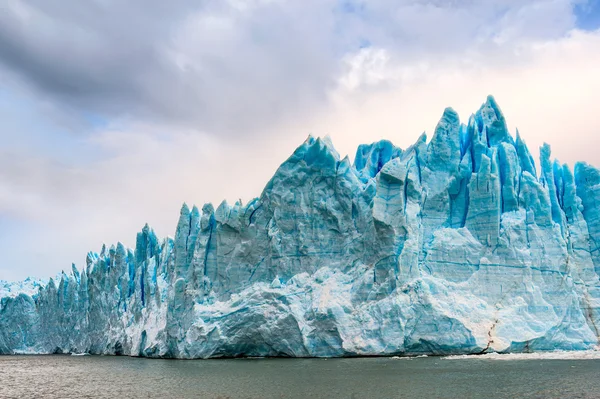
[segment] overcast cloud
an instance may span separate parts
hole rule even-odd
[[[446,105],[455,107],[465,121],[491,93],[495,95],[513,130],[517,126],[534,153],[544,140],[553,145],[554,154],[567,163],[583,160],[600,167],[597,153],[600,124],[597,114],[600,94],[600,12],[597,1],[545,0],[446,0],[359,1],[345,0],[221,0],[164,2],[155,0],[65,2],[54,0],[6,0],[0,6],[0,174],[0,279],[20,279],[30,275],[45,277],[84,262],[86,252],[117,241],[133,246],[136,232],[148,221],[161,236],[173,234],[180,204],[231,201],[256,197],[277,167],[308,134],[331,136],[340,153],[353,156],[357,144],[387,138],[404,148],[413,143],[423,130],[431,132]]]

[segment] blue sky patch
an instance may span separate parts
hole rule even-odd
[[[576,17],[576,23],[578,28],[585,30],[595,30],[600,28],[600,0],[586,0],[588,1],[575,5],[574,10]]]
[[[342,12],[350,14],[359,14],[363,12],[365,8],[365,4],[359,1],[351,0],[342,0],[339,5],[339,8]]]

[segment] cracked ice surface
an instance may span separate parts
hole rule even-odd
[[[457,354],[594,349],[598,343],[600,299],[600,171],[582,162],[573,169],[551,160],[549,146],[541,147],[540,172],[519,133],[513,138],[495,101],[491,96],[465,126],[452,109],[446,109],[429,143],[423,134],[412,147],[403,150],[386,141],[359,146],[354,163],[339,157],[329,140],[309,137],[276,172],[259,197],[245,204],[194,207],[183,206],[174,238],[160,240],[147,225],[138,233],[135,250],[118,244],[87,255],[86,267],[44,282],[0,283],[0,353],[46,353],[61,352],[111,354],[156,357],[199,358],[230,356],[319,356]]]

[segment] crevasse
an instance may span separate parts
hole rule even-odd
[[[353,166],[347,157],[341,160],[329,140],[309,137],[279,168],[260,196],[246,205],[221,203],[216,211],[210,203],[202,208],[183,206],[174,239],[159,240],[147,224],[138,235],[135,250],[119,244],[88,255],[85,268],[46,282],[0,283],[0,353],[92,353],[155,357],[200,358],[231,356],[333,356],[507,352],[590,349],[597,346],[600,333],[600,172],[589,164],[577,163],[574,170],[551,159],[550,146],[541,147],[539,175],[532,156],[518,132],[514,140],[495,100],[491,96],[465,126],[451,108],[446,109],[429,143],[423,134],[413,146],[403,151],[387,141],[359,146]]]

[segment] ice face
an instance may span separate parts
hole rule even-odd
[[[423,134],[412,147],[402,151],[387,140],[359,146],[353,166],[347,158],[341,159],[328,139],[309,137],[279,168],[258,199],[243,203],[182,207],[174,238],[160,240],[147,225],[138,233],[135,250],[119,244],[88,254],[85,268],[44,282],[0,283],[0,353],[24,353],[83,352],[155,357],[200,358],[227,356],[329,356],[419,354],[458,354],[552,350],[586,350],[598,345],[600,314],[600,170],[579,162],[574,170],[551,159],[550,146],[541,147],[539,175],[529,150],[518,132],[514,140],[497,104],[491,96],[465,125],[451,108],[445,110],[429,143]]]

